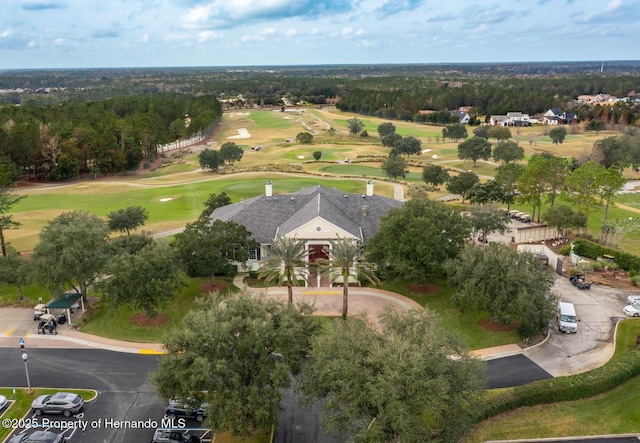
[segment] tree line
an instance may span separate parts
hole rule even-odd
[[[77,177],[82,174],[101,174],[122,172],[138,168],[142,163],[147,165],[157,156],[157,146],[211,130],[221,117],[222,109],[218,100],[210,96],[192,96],[181,94],[156,94],[143,96],[114,98],[98,102],[67,102],[50,106],[5,106],[0,109],[0,161],[16,180],[19,175],[26,179],[34,178],[38,180],[64,180]]]

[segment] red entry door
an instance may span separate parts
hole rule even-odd
[[[309,252],[308,254],[309,262],[312,263],[321,258],[325,259],[329,259],[328,246],[324,245],[309,245]]]

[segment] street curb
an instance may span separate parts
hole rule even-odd
[[[117,352],[138,354],[151,355],[160,355],[165,354],[165,352],[151,349],[130,348],[94,342],[89,340],[66,336],[58,334],[54,336],[46,335],[29,337],[32,338],[36,338],[42,340],[59,340],[83,345],[95,348]]]

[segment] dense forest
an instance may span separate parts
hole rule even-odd
[[[520,112],[537,115],[555,106],[577,114],[580,119],[597,119],[607,123],[626,125],[638,123],[640,108],[633,100],[604,106],[588,106],[575,102],[578,95],[604,93],[619,97],[635,97],[640,87],[640,61],[614,62],[568,62],[493,64],[373,65],[207,68],[94,69],[80,70],[13,70],[0,72],[0,155],[4,164],[17,174],[48,180],[63,180],[87,173],[109,173],[130,170],[155,157],[157,145],[211,130],[227,107],[281,106],[287,103],[321,106],[331,101],[341,110],[391,119],[425,121],[419,110],[446,111],[469,105],[472,115],[488,119],[490,115]]]
[[[5,106],[0,109],[0,161],[14,177],[35,178],[39,180],[66,180],[86,173],[97,174],[119,172],[138,168],[142,162],[149,162],[156,156],[159,145],[212,130],[221,117],[222,111],[219,101],[210,96],[195,97],[184,94],[157,93],[137,96],[120,97],[96,102],[67,101],[56,105],[39,105]]]

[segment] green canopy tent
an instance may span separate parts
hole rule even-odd
[[[74,292],[70,293],[64,293],[59,297],[46,304],[46,308],[49,313],[51,309],[57,309],[66,310],[66,316],[68,320],[70,325],[72,324],[71,315],[71,310],[78,302],[80,299],[80,305],[83,312],[85,311],[85,309],[81,294],[80,294]]]

